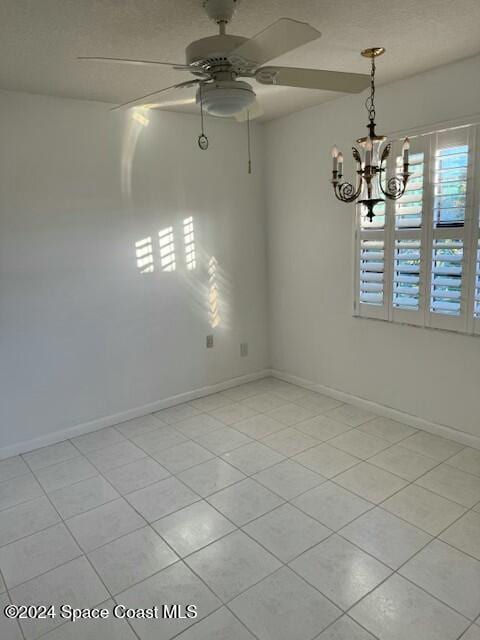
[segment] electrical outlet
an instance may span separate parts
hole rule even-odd
[[[206,336],[206,347],[209,348],[213,348],[214,344],[214,336],[211,334]]]
[[[241,357],[245,357],[248,356],[248,343],[245,342],[240,344],[240,353]]]

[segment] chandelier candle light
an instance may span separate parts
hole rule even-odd
[[[403,146],[403,169],[401,173],[382,180],[382,176],[386,171],[386,162],[391,150],[391,142],[381,148],[387,137],[376,134],[375,111],[375,59],[386,51],[383,47],[374,47],[362,51],[360,55],[371,59],[371,72],[370,95],[366,102],[369,121],[367,125],[368,135],[356,140],[363,152],[363,161],[361,153],[356,147],[352,147],[353,157],[357,164],[357,185],[342,181],[343,173],[343,155],[335,145],[332,150],[333,167],[331,180],[337,199],[347,203],[357,202],[366,208],[366,216],[371,222],[375,216],[374,209],[378,204],[385,202],[385,198],[396,200],[404,194],[410,174],[409,169],[409,139],[405,138]]]

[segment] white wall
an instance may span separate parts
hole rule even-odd
[[[152,112],[148,128],[131,119],[131,113],[109,113],[108,105],[2,92],[0,96],[0,449],[141,406],[264,368],[267,363],[265,230],[264,225],[262,127],[253,127],[254,174],[246,174],[246,128],[238,124],[207,120],[211,146],[208,152],[198,150],[199,117],[177,114]],[[155,241],[159,230],[171,225],[176,229],[177,272],[162,274],[157,261],[154,274],[140,275],[136,266],[135,241],[150,235]],[[218,260],[221,325],[212,331],[209,324],[207,260],[213,255]],[[194,272],[185,270],[181,220],[193,215],[198,265]],[[207,351],[204,340],[208,333],[215,333],[215,348]],[[249,357],[239,358],[239,342],[249,342]]]
[[[331,175],[330,147],[335,143],[349,156],[352,143],[365,131],[366,115],[363,95],[344,98],[270,123],[266,127],[269,258],[269,308],[272,363],[274,368],[423,418],[480,436],[480,338],[351,317],[352,316],[353,260],[353,208],[336,201],[329,182]],[[377,93],[377,113],[380,133],[387,133],[480,113],[480,56],[454,64],[387,86],[379,87]],[[353,161],[347,161],[347,175],[354,170]]]

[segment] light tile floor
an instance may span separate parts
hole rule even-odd
[[[170,640],[412,640],[480,640],[480,451],[415,429],[328,397],[275,379],[263,379],[0,462],[0,640]],[[8,604],[68,604],[78,607],[105,606],[111,610],[117,603],[136,608],[175,603],[198,605],[198,618],[159,621],[121,620],[67,622],[57,619],[15,622],[6,619],[2,609]]]

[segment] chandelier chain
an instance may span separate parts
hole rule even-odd
[[[375,59],[373,56],[371,62],[370,87],[370,95],[367,99],[365,103],[367,110],[370,123],[374,123],[376,114],[374,101],[375,97],[375,72],[376,70]]]

